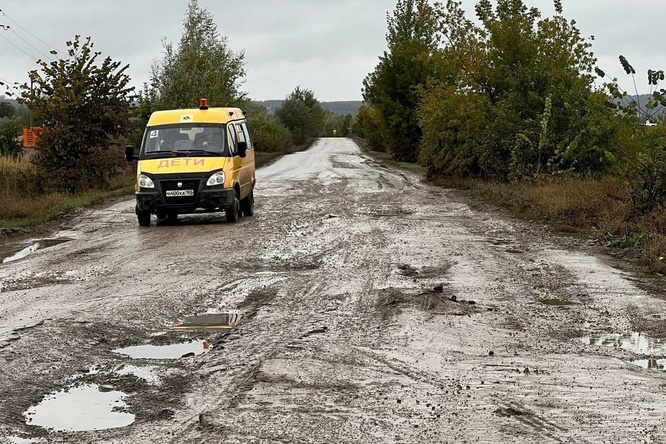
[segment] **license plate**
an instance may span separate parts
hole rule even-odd
[[[194,196],[194,190],[167,190],[166,193],[166,197],[190,197]]]

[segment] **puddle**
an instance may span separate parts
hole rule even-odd
[[[658,360],[654,358],[649,359],[632,361],[631,363],[635,365],[639,366],[645,369],[662,370],[666,370],[666,359],[660,359]]]
[[[131,375],[144,380],[149,383],[159,383],[159,377],[155,373],[155,367],[140,367],[129,365],[125,365],[113,371],[114,373],[120,376]]]
[[[45,442],[37,438],[33,438],[35,439],[17,437],[9,436],[7,439],[9,444],[40,444]]]
[[[242,316],[240,313],[210,313],[191,317],[186,317],[182,324],[174,326],[173,329],[178,330],[204,330],[227,329],[232,329],[238,326],[241,320]]]
[[[29,408],[24,414],[27,424],[57,431],[84,431],[103,430],[130,426],[135,420],[135,415],[124,411],[128,407],[124,400],[125,394],[118,391],[101,391],[98,385],[92,384],[60,391],[47,396],[37,405]]]
[[[582,342],[588,345],[593,345],[619,348],[631,351],[638,354],[653,355],[662,355],[666,354],[666,343],[660,340],[653,339],[641,333],[632,333],[628,334],[612,334],[596,337],[587,337],[581,338]]]
[[[48,238],[35,241],[25,248],[13,254],[2,259],[2,263],[7,263],[16,261],[22,259],[39,250],[47,248],[58,245],[64,243],[74,240],[70,238]]]
[[[151,345],[135,346],[114,350],[114,353],[125,355],[135,359],[178,359],[187,356],[193,356],[202,354],[210,350],[210,345],[205,341],[194,341],[186,343],[165,345],[161,346]]]

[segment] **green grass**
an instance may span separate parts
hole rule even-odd
[[[291,147],[288,152],[267,152],[255,151],[255,167],[258,168],[268,165],[274,162],[283,156],[289,154],[306,150],[311,147],[315,140],[314,139],[309,142],[304,144]]]
[[[91,191],[71,196],[64,197],[45,207],[32,212],[26,216],[21,218],[9,219],[0,220],[0,228],[11,228],[32,227],[46,223],[55,219],[64,213],[69,212],[77,208],[88,206],[100,203],[108,199],[129,195],[133,193],[135,185],[131,184],[111,191]]]
[[[54,194],[43,196],[36,196],[32,198],[21,198],[10,193],[0,196],[0,203],[5,207],[5,213],[20,216],[0,219],[0,229],[7,228],[15,228],[34,227],[55,220],[63,214],[70,212],[78,208],[98,204],[112,198],[133,195],[135,177],[133,171],[113,179],[111,191],[98,191],[94,190],[74,195],[62,194]],[[310,147],[311,143],[292,147],[288,153],[280,152],[255,152],[255,164],[257,168],[270,164],[286,154],[305,150]],[[18,169],[12,162],[11,169]]]
[[[644,214],[634,211],[632,207],[631,191],[628,185],[618,178],[608,177],[601,179],[544,176],[523,182],[500,182],[470,178],[440,177],[430,178],[429,182],[436,186],[468,191],[472,199],[505,209],[512,215],[525,220],[548,224],[554,233],[580,237],[596,237],[618,255],[625,258],[638,258],[653,273],[666,274],[666,211],[658,210]],[[382,163],[425,176],[426,171],[420,165],[394,161],[389,153],[369,151],[364,140],[355,140],[364,152]]]
[[[274,152],[255,152],[255,168],[260,168],[269,164],[273,162],[284,155],[284,153]]]

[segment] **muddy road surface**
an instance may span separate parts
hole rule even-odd
[[[256,214],[231,225],[220,215],[181,216],[175,224],[156,222],[149,228],[138,227],[131,200],[78,213],[45,240],[12,238],[3,242],[0,281],[0,442],[5,443],[431,443],[666,443],[666,304],[662,295],[646,289],[642,279],[614,267],[586,241],[551,237],[544,228],[514,221],[490,209],[468,204],[459,193],[428,186],[415,176],[388,168],[362,154],[350,139],[322,139],[308,151],[290,155],[257,172]]]

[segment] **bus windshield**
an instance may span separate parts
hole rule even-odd
[[[226,142],[226,126],[222,124],[173,124],[152,127],[148,127],[145,133],[141,151],[141,158],[152,158],[186,156],[217,156],[230,157],[228,146]]]

